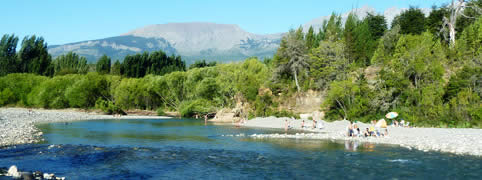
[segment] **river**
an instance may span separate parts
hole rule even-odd
[[[481,157],[454,155],[455,154],[411,150],[397,146],[350,142],[334,142],[327,140],[273,139],[255,139],[246,137],[251,134],[284,133],[278,130],[242,128],[226,125],[204,124],[203,120],[183,119],[152,119],[122,120],[111,119],[103,120],[82,121],[69,123],[54,123],[37,125],[44,134],[45,140],[41,143],[15,146],[0,149],[0,168],[16,165],[23,171],[40,171],[52,173],[72,179],[358,179],[480,179],[482,161]]]

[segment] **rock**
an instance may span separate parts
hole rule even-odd
[[[43,178],[48,180],[55,179],[56,179],[55,175],[53,174],[44,173],[43,176]]]
[[[28,172],[23,172],[19,173],[21,174],[21,179],[26,180],[34,180],[34,177],[32,173]]]
[[[21,176],[19,172],[18,171],[17,167],[14,165],[10,167],[7,173],[7,176],[12,176],[14,178],[20,178]]]
[[[35,171],[33,174],[34,179],[43,179],[43,172],[39,171]]]

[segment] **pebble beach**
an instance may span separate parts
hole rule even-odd
[[[266,118],[257,118],[247,121],[246,127],[285,129],[285,120],[289,119],[289,124],[291,128],[289,131],[295,130],[303,132],[294,134],[289,133],[285,134],[258,134],[250,135],[251,138],[281,138],[304,139],[318,139],[354,141],[374,143],[398,145],[410,149],[415,149],[423,151],[437,151],[465,155],[482,156],[482,129],[429,128],[403,127],[388,127],[389,136],[379,137],[347,137],[346,128],[350,122],[346,120],[331,122],[327,122],[323,121],[323,129],[312,129],[312,120],[305,120],[305,128],[301,128],[302,120],[296,120],[285,118],[268,117]],[[369,124],[357,123],[361,130],[369,127]]]
[[[382,137],[347,137],[346,131],[349,121],[323,122],[324,129],[312,129],[312,120],[305,120],[305,128],[301,128],[301,124],[302,120],[296,120],[285,118],[268,117],[266,118],[256,118],[248,121],[243,126],[258,128],[269,128],[284,129],[285,125],[285,120],[288,119],[291,129],[288,131],[296,130],[301,132],[294,134],[290,133],[284,134],[259,134],[247,135],[253,138],[283,138],[343,140],[376,143],[398,145],[405,148],[414,149],[425,151],[436,151],[467,155],[482,156],[482,129],[465,129],[443,128],[420,128],[388,127],[389,135]],[[120,118],[121,119],[129,119],[170,118],[161,116],[128,116],[114,117],[111,115],[102,115],[72,110],[49,110],[37,109],[30,111],[24,108],[0,108],[0,147],[20,144],[35,143],[42,140],[42,132],[35,127],[35,124],[57,122],[67,122],[87,120]],[[369,124],[357,123],[362,130],[369,127]]]
[[[30,110],[23,108],[0,108],[0,147],[20,144],[35,143],[42,140],[42,132],[35,127],[35,124],[58,122],[68,122],[99,119],[111,119],[115,118],[122,119],[148,119],[153,118],[157,119],[162,118],[168,118],[170,117],[158,116],[130,116],[132,115],[116,117],[109,115],[102,115],[94,113],[82,112],[74,110],[50,110],[38,109]]]

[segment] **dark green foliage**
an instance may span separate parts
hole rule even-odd
[[[103,98],[99,98],[95,103],[95,108],[102,110],[105,113],[110,115],[113,114],[117,114],[126,115],[126,113],[120,108],[111,101],[107,101],[102,99]]]
[[[205,61],[207,60],[203,60],[199,61],[196,61],[192,64],[189,66],[189,69],[197,68],[210,67],[216,66],[217,63],[214,61],[208,63],[208,62]]]
[[[211,113],[213,113],[213,108],[211,105],[210,101],[203,99],[199,99],[191,101],[186,101],[180,104],[180,109],[179,113],[180,113],[182,117],[195,117],[193,116],[198,115],[202,116]]]
[[[372,39],[373,40],[377,40],[384,35],[384,34],[387,29],[387,24],[384,16],[382,15],[374,15],[369,13],[365,18],[364,21],[366,21],[368,25]]]
[[[53,108],[58,109],[67,108],[71,107],[65,95],[66,90],[70,87],[76,82],[80,80],[82,77],[78,75],[67,75],[63,76],[56,76],[50,79],[45,80],[38,86],[31,91],[28,95],[28,100],[32,106],[36,107],[45,108]]]
[[[323,31],[324,37],[322,40],[336,41],[341,39],[343,30],[342,29],[342,25],[341,16],[334,13],[332,13],[329,20],[326,25],[327,26],[323,26]]]
[[[122,69],[122,64],[118,61],[120,60],[116,60],[114,64],[112,65],[111,70],[111,74],[116,75],[121,75]]]
[[[482,13],[480,9],[482,9],[482,0],[469,0],[465,3],[467,3],[466,7],[468,7],[463,10],[463,16],[458,16],[457,18],[456,31],[457,32],[459,33],[464,31],[466,27],[467,27],[473,24],[481,17],[482,17]],[[458,38],[460,34],[456,34]],[[478,8],[479,10],[475,9]]]
[[[420,34],[426,30],[426,19],[424,14],[421,9],[412,7],[411,6],[408,10],[404,11],[399,15],[395,17],[392,23],[392,28],[398,25],[399,25],[401,29],[400,33],[403,34]]]
[[[365,66],[369,65],[370,61],[370,59],[372,56],[376,48],[376,42],[377,42],[372,35],[370,27],[367,20],[366,19],[358,25],[355,30],[355,44],[354,51],[355,51],[353,59],[350,60],[354,61],[357,65],[361,66]]]
[[[255,106],[255,115],[258,117],[267,117],[273,114],[271,106],[273,105],[273,98],[270,94],[266,93],[267,94],[259,95],[256,97]]]
[[[42,37],[38,37],[34,36],[28,36],[23,39],[21,48],[18,54],[19,62],[17,67],[18,72],[33,73],[40,75],[49,75],[47,70],[50,65],[51,61],[51,57],[48,53],[47,48],[47,44]]]
[[[48,78],[42,76],[38,76],[33,74],[19,74],[15,73],[13,74],[9,74],[0,78],[0,92],[2,92],[1,99],[2,97],[2,105],[12,104],[22,106],[30,106],[31,104],[28,99],[28,94],[35,88]],[[12,95],[13,92],[13,97]]]
[[[316,33],[315,35],[314,30],[312,26],[311,25],[307,33],[305,38],[306,42],[306,47],[309,49],[315,48],[314,47],[316,39]]]
[[[216,97],[219,96],[218,90],[219,88],[219,86],[214,78],[206,78],[201,81],[197,90],[198,92],[198,96],[202,98],[204,98],[208,100],[212,100]]]
[[[71,107],[86,108],[93,107],[98,98],[105,98],[109,96],[109,91],[108,83],[105,77],[100,75],[96,73],[89,73],[76,82],[70,87],[66,90],[65,95]]]
[[[358,17],[353,13],[350,13],[348,16],[346,21],[343,36],[344,34],[344,40],[346,48],[345,47],[346,54],[349,59],[355,59],[356,57],[356,50],[355,52],[356,44],[356,33],[355,31],[359,23]]]
[[[3,76],[7,74],[17,72],[16,61],[17,56],[16,52],[16,48],[18,43],[18,39],[19,38],[14,35],[10,35],[6,34],[5,36],[4,34],[0,42],[0,76]]]
[[[180,56],[168,56],[162,51],[156,51],[151,53],[145,52],[141,54],[131,55],[126,56],[123,61],[121,73],[128,77],[143,77],[148,74],[163,75],[175,71],[185,71],[186,67],[184,61],[182,61]]]
[[[79,73],[80,74],[84,74],[88,72],[88,68],[87,61],[85,57],[82,57],[73,52],[69,52],[69,53],[57,57],[53,62],[54,70],[56,75],[75,74]]]
[[[444,28],[443,25],[443,19],[444,17],[448,17],[450,13],[448,9],[449,8],[443,7],[438,8],[435,6],[431,8],[433,9],[432,10],[426,21],[427,25],[427,29],[436,37],[442,40],[444,40],[444,36],[441,32],[441,29]]]
[[[110,73],[111,67],[111,60],[108,56],[104,55],[98,60],[98,61],[96,65],[96,72],[98,72],[100,74],[106,74]]]
[[[476,95],[481,96],[482,96],[482,86],[481,82],[482,76],[482,67],[480,66],[474,66],[472,67],[468,66],[464,66],[464,67],[451,77],[445,89],[445,93],[443,97],[446,102],[450,101],[452,98],[456,97],[458,93],[467,89],[473,91]]]
[[[296,119],[300,119],[300,118],[299,114],[293,113],[295,112],[284,110],[280,110],[282,111],[277,111],[272,113],[273,116],[278,117],[292,117]]]

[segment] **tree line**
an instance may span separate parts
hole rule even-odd
[[[88,72],[97,72],[101,74],[111,74],[120,75],[128,77],[143,77],[149,74],[161,75],[175,71],[186,71],[186,65],[180,56],[168,55],[162,50],[151,52],[138,53],[134,55],[127,55],[122,62],[118,60],[113,63],[110,57],[104,55],[98,60],[96,64],[88,64],[86,58],[78,55],[74,52],[69,52],[53,59],[48,53],[47,44],[42,37],[30,36],[26,36],[21,43],[21,48],[17,53],[17,47],[19,38],[13,34],[11,35],[7,34],[2,37],[0,44],[0,77],[12,73],[30,73],[38,75],[51,76],[71,74],[85,74]]]
[[[482,116],[482,74],[482,22],[481,13],[476,10],[467,8],[464,15],[458,15],[456,42],[452,45],[444,19],[451,13],[450,6],[434,7],[427,17],[420,9],[412,7],[396,17],[389,28],[384,17],[376,14],[369,14],[362,20],[351,12],[343,26],[340,15],[334,14],[323,24],[323,29],[315,33],[311,27],[305,34],[301,27],[296,30],[292,30],[282,39],[281,44],[272,61],[273,71],[273,84],[270,88],[276,93],[297,93],[312,89],[325,92],[325,101],[320,108],[325,112],[327,120],[346,119],[366,122],[379,118],[391,111],[399,112],[403,118],[419,125],[461,127],[480,127]],[[468,7],[482,7],[482,0],[466,2]]]

